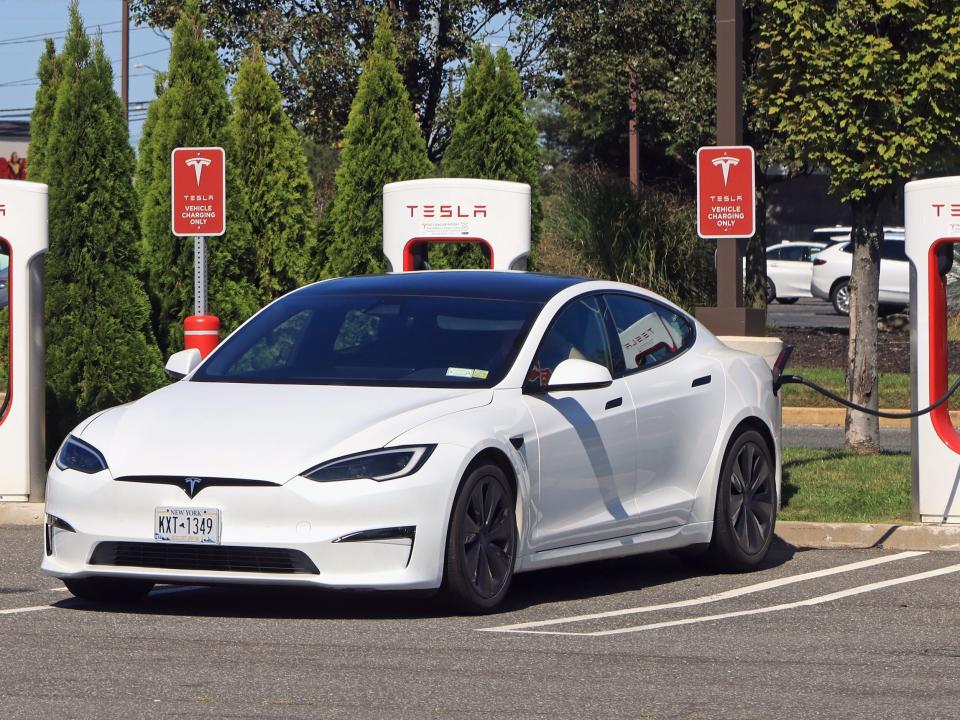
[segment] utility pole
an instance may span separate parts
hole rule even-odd
[[[742,0],[716,0],[717,30],[716,84],[717,92],[717,146],[736,146],[743,144],[743,58],[742,54],[743,36],[743,11]],[[697,307],[696,315],[714,334],[737,336],[765,336],[766,313],[764,309],[745,308],[743,294],[743,261],[746,239],[716,239],[717,307]]]
[[[125,117],[129,122],[129,0],[122,0],[122,25],[121,30],[122,34],[121,38],[122,42],[121,55],[121,97],[124,109]]]

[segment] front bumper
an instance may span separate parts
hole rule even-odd
[[[450,509],[465,459],[465,449],[441,444],[421,470],[408,477],[382,482],[366,480],[320,483],[298,477],[280,486],[208,487],[191,499],[184,490],[172,485],[114,481],[108,471],[92,475],[52,468],[48,477],[46,512],[71,528],[48,526],[42,570],[61,579],[100,576],[149,578],[158,582],[187,583],[237,583],[377,589],[427,589],[439,587],[442,582],[444,549]],[[146,550],[154,564],[167,562],[159,557],[190,557],[244,553],[270,555],[270,548],[304,554],[316,571],[301,563],[296,571],[280,570],[266,562],[260,570],[210,569],[210,563],[199,563],[207,569],[131,566],[129,552],[121,565],[103,564],[111,555],[101,543],[121,543],[119,547]],[[156,507],[218,508],[221,520],[220,545],[191,546],[154,542],[154,512]],[[355,534],[389,528],[403,528],[405,533],[382,533],[383,537]]]

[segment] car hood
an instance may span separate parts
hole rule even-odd
[[[103,453],[114,477],[133,475],[169,475],[253,479],[283,483],[321,462],[348,454],[382,447],[399,435],[423,423],[453,413],[489,404],[493,395],[492,390],[334,386],[270,385],[184,381],[175,383],[128,405],[115,408],[93,418],[79,435]]]

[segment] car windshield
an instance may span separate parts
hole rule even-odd
[[[282,384],[386,385],[420,387],[492,387],[506,374],[542,306],[538,303],[456,297],[412,295],[320,294],[298,293],[272,304],[229,338],[192,377],[194,381]]]

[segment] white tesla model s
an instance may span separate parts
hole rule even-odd
[[[504,599],[515,572],[695,545],[728,569],[748,569],[763,560],[773,537],[780,479],[778,409],[770,368],[759,357],[730,350],[690,316],[659,296],[619,283],[487,270],[412,273],[338,279],[306,286],[270,304],[229,337],[202,363],[195,349],[172,356],[167,371],[182,379],[137,401],[99,413],[80,424],[64,442],[48,475],[44,570],[62,579],[73,595],[96,600],[135,600],[160,583],[248,583],[401,590],[445,589],[462,609],[491,611]]]

